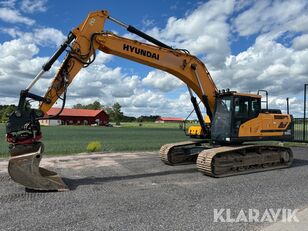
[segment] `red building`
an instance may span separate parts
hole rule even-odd
[[[184,119],[180,118],[168,117],[161,117],[154,122],[158,123],[162,123],[169,122],[176,123],[180,123],[184,122]]]
[[[103,110],[99,110],[77,109],[71,109],[65,108],[58,117],[56,117],[53,121],[43,120],[41,122],[42,125],[55,125],[59,124],[68,125],[90,125],[94,124],[101,125],[105,125],[109,123],[109,117]],[[49,116],[53,116],[57,114],[61,109],[59,108],[52,108],[46,113],[48,117]]]

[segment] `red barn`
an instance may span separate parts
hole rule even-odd
[[[184,119],[180,118],[168,117],[162,117],[158,118],[155,122],[158,123],[173,122],[171,123],[180,123],[184,122]]]
[[[109,123],[109,116],[103,111],[105,110],[99,110],[77,109],[71,109],[65,108],[58,117],[57,116],[52,124],[52,120],[48,121],[49,120],[42,120],[41,123],[43,125],[54,125],[58,124],[69,125],[90,125],[94,124],[101,125],[105,125]],[[48,117],[49,116],[53,116],[57,114],[61,109],[59,108],[52,108],[46,113]]]

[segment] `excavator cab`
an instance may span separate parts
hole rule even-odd
[[[267,110],[261,109],[261,95],[251,94],[244,94],[231,91],[224,91],[217,94],[216,98],[216,102],[211,130],[212,140],[214,143],[225,144],[239,144],[245,141],[249,141],[272,140],[276,138],[280,140],[293,140],[292,116],[287,114],[283,115],[280,110]]]
[[[218,93],[215,108],[214,114],[214,118],[211,132],[213,141],[220,143],[228,143],[232,142],[231,139],[238,136],[239,129],[241,124],[258,116],[260,112],[261,108],[261,97],[258,95],[241,95],[235,92],[226,91],[228,92]]]

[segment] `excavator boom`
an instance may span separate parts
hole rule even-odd
[[[177,77],[187,84],[187,86],[195,92],[200,99],[206,98],[204,102],[209,114],[213,113],[215,105],[215,96],[217,92],[217,88],[204,64],[196,57],[190,54],[185,50],[177,49],[173,49],[138,30],[131,26],[127,26],[128,30],[136,33],[153,42],[164,46],[157,46],[118,36],[110,32],[103,31],[105,21],[110,18],[107,11],[102,11],[89,14],[88,18],[78,27],[71,32],[76,37],[71,49],[55,77],[44,97],[51,100],[51,103],[42,102],[39,109],[46,113],[62,94],[65,90],[63,82],[66,77],[67,81],[67,87],[73,80],[81,69],[91,64],[95,58],[95,52],[97,49],[103,52],[118,56],[165,71]]]

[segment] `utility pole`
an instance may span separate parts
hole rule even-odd
[[[305,141],[306,131],[306,97],[307,99],[306,95],[307,91],[306,91],[308,84],[305,84],[304,87],[304,114],[303,129],[303,141]]]

